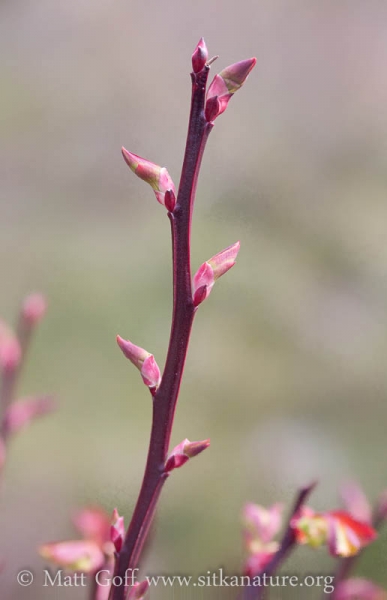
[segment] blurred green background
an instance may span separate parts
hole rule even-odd
[[[0,553],[8,562],[0,581],[2,599],[85,598],[85,589],[42,589],[38,579],[44,563],[35,552],[41,542],[74,537],[69,520],[75,508],[96,502],[111,511],[116,505],[128,521],[140,486],[150,428],[151,402],[138,374],[122,356],[114,341],[117,333],[150,350],[163,365],[172,311],[169,221],[148,187],[131,174],[120,156],[121,145],[166,167],[177,182],[185,143],[190,93],[190,55],[203,34],[211,55],[221,55],[211,70],[214,74],[232,62],[256,55],[259,61],[248,81],[216,123],[207,148],[198,189],[193,230],[193,269],[228,244],[242,240],[237,266],[217,286],[196,317],[172,440],[212,438],[211,449],[171,477],[163,493],[153,543],[147,557],[147,572],[195,574],[222,568],[238,573],[242,559],[239,516],[244,502],[290,502],[298,486],[318,477],[320,484],[311,502],[317,509],[337,507],[337,485],[350,478],[361,482],[372,500],[387,483],[386,465],[387,323],[387,145],[387,4],[381,0],[295,0],[160,2],[78,0],[74,2],[0,0],[0,182],[0,315],[12,321],[25,294],[38,289],[48,295],[50,310],[35,339],[22,384],[21,393],[55,392],[59,411],[36,424],[12,443],[0,505]],[[286,566],[286,572],[325,573],[333,566],[325,551],[300,550]],[[360,571],[387,585],[386,540],[383,535],[361,562]],[[236,598],[236,590],[155,590],[151,598]],[[321,598],[321,590],[282,589],[271,598]],[[37,584],[22,590],[14,579],[20,567],[31,568],[37,575]]]

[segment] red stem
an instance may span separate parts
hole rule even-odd
[[[168,452],[176,405],[195,311],[192,299],[190,255],[190,234],[192,213],[198,177],[203,153],[208,136],[212,128],[212,124],[207,122],[204,115],[205,92],[209,69],[207,65],[199,74],[191,74],[192,86],[191,111],[184,159],[176,206],[173,212],[168,214],[171,222],[173,262],[173,317],[168,352],[162,380],[153,400],[153,419],[146,467],[141,488],[131,521],[121,550],[116,557],[115,573],[117,585],[111,587],[109,600],[124,600],[126,594],[125,573],[136,568],[140,559],[143,546],[153,519],[161,489],[168,476],[164,471],[164,466]]]

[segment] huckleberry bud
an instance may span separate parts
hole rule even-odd
[[[39,548],[40,554],[46,559],[65,569],[81,573],[94,573],[103,566],[107,569],[113,557],[114,547],[110,538],[110,531],[111,521],[109,516],[105,511],[98,507],[87,507],[77,512],[73,519],[75,527],[79,530],[83,539],[65,541],[45,544]]]
[[[224,103],[221,102],[218,96],[214,96],[207,99],[205,107],[205,117],[208,122],[213,122],[219,114],[224,111],[227,104],[227,102],[224,107],[223,110],[221,110]]]
[[[366,579],[356,577],[352,577],[339,582],[338,586],[335,589],[335,594],[334,596],[336,600],[387,600],[387,592],[379,586],[372,582]]]
[[[231,65],[215,76],[208,89],[205,110],[205,114],[206,120],[210,122],[215,120],[215,118],[224,112],[230,99],[233,95],[244,83],[256,63],[256,58],[251,58]]]
[[[132,153],[128,152],[125,148],[122,148],[122,153],[125,161],[134,173],[140,178],[150,184],[155,193],[157,199],[160,204],[165,205],[165,193],[170,190],[175,196],[175,186],[166,168],[157,165]]]
[[[12,403],[7,409],[4,416],[4,429],[8,435],[17,433],[22,429],[28,426],[32,421],[38,417],[43,416],[53,411],[55,407],[53,399],[51,396],[42,396],[23,399]]]
[[[277,503],[268,508],[253,503],[249,503],[245,505],[242,516],[244,527],[244,536],[247,547],[252,552],[263,544],[268,544],[280,530],[282,522],[283,505]]]
[[[227,88],[228,92],[235,93],[243,85],[252,69],[256,63],[256,58],[253,57],[233,64],[227,67],[218,74],[224,81]]]
[[[199,305],[210,293],[215,281],[230,269],[235,263],[240,247],[240,241],[223,250],[201,265],[194,277],[193,282],[193,302],[195,307]]]
[[[205,66],[208,59],[208,51],[205,42],[203,38],[201,38],[198,43],[192,56],[192,65],[194,73],[199,73]]]
[[[175,447],[167,459],[164,470],[165,472],[169,472],[176,468],[180,467],[184,464],[191,458],[199,454],[209,447],[210,443],[209,439],[198,441],[190,442],[187,438],[180,443],[180,444]]]
[[[47,309],[47,302],[44,296],[38,293],[34,293],[26,297],[23,303],[21,313],[22,318],[31,326],[38,324],[45,314]]]
[[[118,552],[121,550],[125,534],[124,520],[124,516],[119,516],[117,509],[114,509],[112,517],[112,522],[111,526],[110,533],[111,540],[114,545],[116,552]]]
[[[74,525],[81,534],[83,538],[94,541],[96,543],[102,548],[109,539],[110,542],[110,535],[111,517],[102,508],[95,506],[90,506],[77,511],[73,518]]]
[[[166,208],[169,212],[173,212],[175,208],[176,204],[176,199],[174,191],[172,189],[165,191],[164,198],[164,204]]]
[[[207,285],[203,285],[194,291],[193,298],[193,302],[195,307],[196,307],[204,301],[209,294],[209,289],[212,289]]]
[[[138,368],[145,384],[149,387],[151,391],[155,391],[161,382],[161,377],[160,370],[154,358],[154,356],[145,350],[133,344],[129,341],[117,336],[117,342],[124,355]]]
[[[104,562],[104,554],[102,550],[94,541],[86,540],[77,540],[73,541],[63,542],[45,544],[39,548],[39,552],[42,557],[52,562],[61,567],[77,572],[92,573],[102,566]]]

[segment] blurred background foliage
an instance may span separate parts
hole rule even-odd
[[[149,434],[151,405],[138,373],[124,360],[115,343],[116,332],[150,350],[163,365],[170,324],[171,290],[169,222],[150,190],[129,171],[120,156],[120,145],[165,166],[178,181],[186,132],[190,92],[190,56],[200,36],[204,35],[211,55],[220,54],[212,73],[238,60],[257,55],[257,66],[243,90],[232,101],[211,134],[200,178],[193,231],[193,268],[238,238],[242,246],[237,266],[218,284],[196,318],[172,441],[211,437],[212,448],[169,479],[161,501],[154,541],[147,558],[148,573],[199,573],[223,568],[238,573],[242,558],[239,517],[243,502],[291,501],[297,487],[315,477],[321,481],[312,503],[317,508],[336,507],[338,483],[351,478],[361,482],[372,500],[387,483],[386,465],[387,235],[386,171],[387,101],[387,4],[382,0],[295,0],[160,2],[78,0],[74,2],[0,0],[0,131],[0,313],[11,321],[24,294],[41,289],[51,305],[34,343],[20,392],[56,392],[59,411],[36,424],[13,442],[1,497],[0,552],[8,561],[1,579],[2,599],[85,598],[84,589],[42,589],[39,581],[43,563],[36,553],[38,543],[74,536],[69,522],[73,509],[90,503],[118,509],[129,519],[141,480]],[[332,565],[325,553],[301,549],[286,567],[286,572],[328,573]],[[386,538],[382,536],[361,561],[361,571],[387,585]],[[235,590],[214,589],[155,591],[152,598],[235,598]],[[37,585],[20,590],[14,576],[20,566],[35,570]],[[272,598],[319,598],[322,590],[283,590]]]

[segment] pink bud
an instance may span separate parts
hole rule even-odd
[[[208,52],[203,36],[199,41],[192,56],[192,65],[194,73],[199,73],[204,67],[208,59]]]
[[[149,584],[147,580],[143,580],[142,582],[136,582],[131,588],[129,592],[127,600],[143,600],[144,597],[148,590],[149,586]]]
[[[261,544],[268,544],[280,530],[282,522],[283,505],[277,503],[266,509],[262,506],[251,503],[245,505],[242,515],[246,545],[250,551],[254,551],[256,547],[256,543]]]
[[[5,372],[12,372],[19,366],[21,358],[21,348],[18,340],[10,328],[2,321],[0,321],[0,369]]]
[[[193,282],[193,298],[194,306],[197,306],[207,298],[211,291],[215,281],[214,272],[213,268],[208,262],[204,262],[199,268],[194,277]]]
[[[187,457],[182,451],[181,453],[171,454],[168,458],[165,465],[165,472],[169,472],[184,465],[189,459],[188,455]]]
[[[53,411],[55,406],[52,396],[43,396],[41,397],[32,397],[16,401],[9,406],[4,417],[4,427],[8,435],[9,434],[14,434],[30,425],[32,421]]]
[[[165,472],[169,472],[176,468],[180,467],[184,464],[191,458],[199,454],[209,447],[210,443],[209,439],[198,441],[190,442],[188,439],[184,439],[180,444],[175,447],[169,456],[166,462],[165,467]]]
[[[141,374],[144,382],[148,387],[154,389],[159,386],[161,381],[161,377],[160,370],[155,360],[153,355],[148,356],[144,362],[141,370]]]
[[[207,92],[207,99],[205,109],[205,115],[208,122],[214,121],[216,117],[223,113],[227,107],[227,105],[232,96],[243,84],[246,80],[250,72],[256,63],[256,58],[251,58],[231,65],[215,76]]]
[[[124,355],[141,371],[142,366],[146,358],[151,356],[149,352],[133,344],[129,340],[125,340],[118,335],[117,336],[117,342]]]
[[[163,205],[165,204],[165,193],[170,190],[175,196],[175,186],[166,168],[157,165],[132,153],[128,152],[125,148],[122,148],[122,152],[124,159],[133,172],[140,178],[150,184],[155,193],[158,202]]]
[[[151,390],[155,390],[160,385],[161,379],[160,370],[154,358],[154,356],[145,350],[133,344],[129,341],[117,336],[117,342],[124,355],[140,370],[144,382]]]
[[[214,78],[208,89],[207,94],[207,101],[213,98],[218,98],[230,94],[230,92],[227,87],[226,83],[220,74],[216,74]]]
[[[176,198],[174,193],[173,190],[168,190],[165,192],[164,199],[164,203],[166,208],[169,212],[173,212],[175,208],[176,204]]]
[[[219,96],[213,96],[206,101],[205,110],[205,117],[208,122],[213,122],[216,118],[218,116],[225,110],[228,101],[223,100],[221,103]],[[222,97],[226,99],[226,96]],[[231,95],[228,96],[231,98]]]
[[[38,293],[34,293],[26,297],[23,304],[21,313],[24,320],[31,326],[35,326],[44,316],[46,312],[47,308],[47,302],[44,296]]]
[[[105,543],[110,540],[110,532],[111,520],[109,515],[106,511],[99,507],[90,506],[77,511],[73,518],[73,524],[85,539],[95,542],[98,546],[103,547]]]
[[[253,69],[256,63],[256,58],[254,57],[233,64],[225,68],[219,75],[224,81],[229,93],[235,93],[243,85],[252,69]]]
[[[240,242],[238,241],[217,254],[209,260],[207,261],[213,269],[214,275],[214,279],[216,280],[230,269],[235,264],[236,260],[240,247]]]
[[[211,290],[207,285],[203,285],[193,292],[193,303],[195,307],[196,307],[204,301],[209,294]]]
[[[112,521],[110,533],[111,540],[114,545],[116,552],[118,552],[121,550],[125,534],[124,520],[124,516],[119,516],[117,509],[114,509],[112,517]]]
[[[237,255],[240,248],[240,242],[237,242],[214,256],[205,263],[202,264],[195,275],[193,281],[193,301],[195,306],[198,306],[209,295],[216,280],[230,269],[235,264]]]
[[[102,551],[95,542],[84,540],[78,540],[74,541],[62,542],[46,544],[39,548],[39,552],[42,557],[54,563],[59,566],[76,572],[91,573],[97,571],[104,563],[104,555]]]
[[[196,456],[202,452],[207,448],[210,446],[210,439],[206,439],[201,441],[196,441],[190,442],[187,438],[185,441],[184,449],[184,453],[190,458],[192,458]]]
[[[334,596],[336,600],[387,600],[387,592],[383,589],[369,580],[357,577],[353,577],[340,582],[336,588]]]

